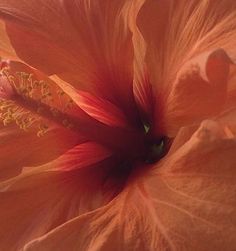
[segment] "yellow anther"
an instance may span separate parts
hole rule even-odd
[[[39,81],[35,80],[34,79],[32,87],[34,88],[38,88],[40,85]]]
[[[5,126],[13,122],[25,131],[32,127],[37,130],[38,128],[37,135],[40,137],[44,135],[48,130],[48,126],[41,123],[44,121],[43,117],[49,118],[47,117],[51,112],[52,119],[61,124],[65,127],[70,129],[74,127],[70,120],[63,114],[68,112],[67,110],[71,109],[75,102],[58,86],[43,80],[34,79],[34,75],[24,72],[17,72],[13,74],[10,72],[9,68],[5,68],[0,72],[5,75],[15,91],[15,98],[4,100],[0,99],[0,112],[1,110],[0,118],[3,122]]]
[[[37,136],[40,137],[44,136],[47,131],[48,131],[49,127],[48,126],[44,124],[40,124],[39,127],[39,131],[37,132]]]
[[[54,108],[50,108],[50,110],[51,112],[54,117],[58,117],[60,113],[58,109]]]
[[[44,108],[39,106],[37,109],[37,113],[41,114],[44,110]]]
[[[58,90],[57,93],[57,95],[61,97],[65,95],[66,93],[62,90]]]
[[[66,119],[65,118],[62,122],[62,123],[66,128],[71,129],[75,126],[71,123],[71,122]]]

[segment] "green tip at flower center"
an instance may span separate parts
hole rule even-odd
[[[149,125],[146,123],[143,124],[143,125],[145,133],[146,135],[148,133],[150,129],[150,125]]]
[[[148,152],[146,156],[145,163],[151,163],[149,164],[157,162],[161,157],[163,157],[165,146],[164,139],[162,139],[157,142],[151,143],[149,146]]]

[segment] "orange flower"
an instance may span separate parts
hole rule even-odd
[[[236,250],[236,217],[235,152],[236,148],[235,105],[235,68],[234,64],[236,31],[236,4],[234,0],[215,1],[211,0],[101,0],[49,0],[0,0],[0,49],[1,63],[0,86],[0,192],[0,250],[15,251],[21,250],[30,251],[65,251],[69,250],[94,251],[154,251],[158,250],[195,251],[231,251]]]

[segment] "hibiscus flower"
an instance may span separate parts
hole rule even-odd
[[[0,54],[1,58],[0,97],[0,250],[6,251],[134,251],[223,251],[236,251],[236,185],[235,156],[236,146],[235,133],[236,83],[234,62],[236,34],[236,2],[232,0],[92,0],[0,0]]]

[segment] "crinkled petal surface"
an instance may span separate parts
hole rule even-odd
[[[205,121],[189,140],[176,151],[167,157],[159,164],[152,169],[146,177],[142,177],[133,181],[111,202],[106,206],[89,213],[73,219],[53,230],[42,237],[37,239],[26,245],[24,250],[35,250],[39,251],[54,250],[91,250],[96,251],[101,250],[105,251],[112,250],[138,250],[142,251],[167,250],[183,251],[196,250],[201,251],[214,250],[219,251],[223,250],[230,251],[235,250],[236,246],[235,236],[236,232],[235,187],[235,168],[236,161],[235,157],[236,143],[235,138],[228,138],[224,128],[214,121]]]
[[[144,39],[139,41],[146,47],[145,58],[149,77],[154,90],[155,108],[155,128],[156,134],[161,132],[170,136],[175,136],[178,130],[181,126],[185,126],[191,123],[195,123],[218,113],[225,102],[228,78],[227,74],[229,61],[223,50],[225,50],[231,58],[235,59],[235,49],[236,25],[235,1],[230,0],[218,1],[211,0],[201,1],[189,1],[185,0],[181,1],[164,1],[146,0],[138,15],[138,27]],[[208,80],[202,76],[202,72],[207,72]]]
[[[207,51],[222,48],[231,52],[235,52],[234,42],[236,25],[235,24],[235,1],[231,0],[216,1],[212,0],[200,1],[196,0],[190,1],[185,0],[181,1],[176,1],[172,0],[168,1],[162,0],[158,1],[152,0],[147,0],[145,3],[138,16],[138,26],[147,44],[147,60],[149,72],[151,76],[152,81],[155,85],[159,84],[159,88],[164,85],[170,84],[171,80],[173,79],[184,63],[195,56]],[[183,14],[183,9],[185,10]]]
[[[163,124],[165,128],[165,133],[171,136],[175,136],[180,128],[194,123],[199,123],[204,119],[211,117],[220,113],[223,109],[227,99],[227,87],[231,61],[227,55],[221,48],[210,52],[199,55],[184,66],[178,74],[176,80],[172,85],[169,93],[163,93],[162,99],[163,105]]]

